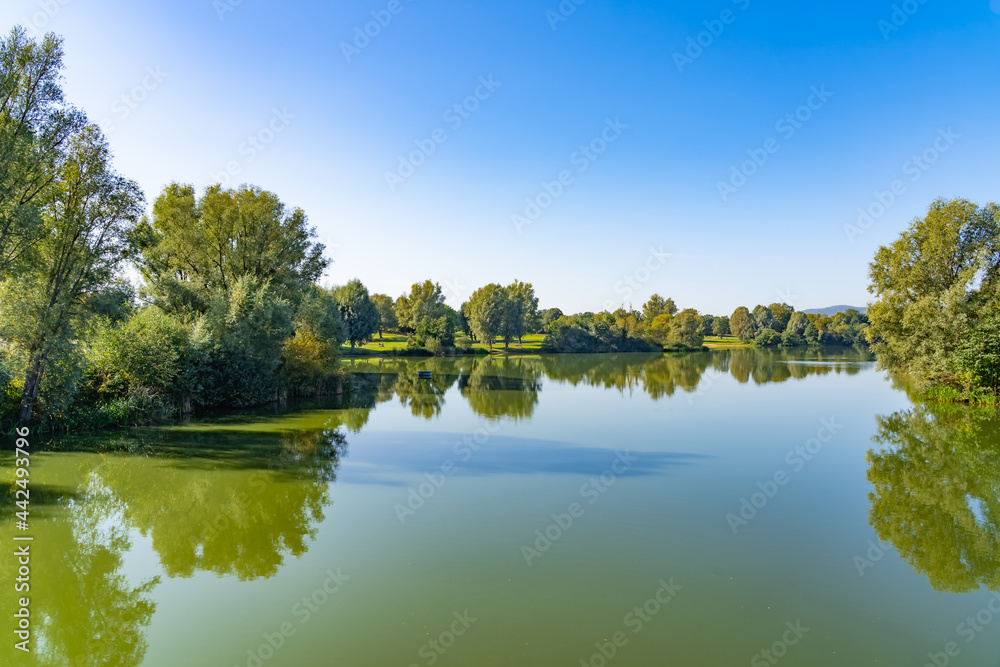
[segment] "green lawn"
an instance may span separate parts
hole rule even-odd
[[[748,345],[744,343],[738,338],[730,336],[724,337],[716,337],[706,337],[704,340],[704,345],[708,347],[743,347]]]
[[[387,334],[380,339],[377,334],[370,342],[355,347],[353,354],[358,355],[365,355],[385,353],[390,353],[407,349],[407,336],[400,334]],[[519,354],[526,353],[537,354],[545,337],[543,334],[531,334],[523,337],[521,345],[516,340],[510,344],[509,348],[505,348],[502,342],[495,343],[493,348],[494,354]],[[456,347],[465,347],[469,340],[467,336],[460,334],[456,336]],[[489,350],[486,344],[476,342],[471,344],[473,349]],[[342,352],[347,355],[352,354],[351,346],[347,344],[342,347]]]

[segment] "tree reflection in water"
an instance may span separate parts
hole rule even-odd
[[[870,495],[870,522],[881,540],[893,544],[901,556],[917,571],[926,575],[935,590],[959,593],[977,590],[982,586],[1000,591],[1000,420],[995,409],[952,405],[930,404],[878,418],[878,431],[873,440],[883,448],[870,451],[868,479],[875,488]]]

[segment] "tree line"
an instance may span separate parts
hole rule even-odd
[[[275,194],[248,185],[228,190],[216,185],[197,196],[192,185],[167,185],[145,217],[145,197],[138,185],[115,171],[108,143],[98,126],[63,98],[63,41],[51,34],[37,41],[16,27],[0,43],[0,418],[91,427],[142,422],[201,406],[245,407],[293,394],[336,392],[343,376],[337,365],[341,342],[359,337],[355,327],[371,304],[360,282],[326,290],[317,283],[329,263],[303,210],[286,207]],[[138,287],[123,276],[128,265],[138,269]]]
[[[541,311],[531,282],[492,283],[479,288],[456,310],[446,304],[440,284],[425,279],[397,298],[370,292],[359,279],[329,289],[319,283],[330,264],[303,209],[287,206],[276,194],[251,185],[228,188],[214,184],[199,194],[191,184],[169,183],[154,200],[149,212],[140,186],[115,170],[108,142],[98,126],[65,99],[62,87],[63,41],[51,33],[36,41],[18,26],[0,41],[0,422],[32,421],[85,428],[148,422],[200,408],[242,408],[292,397],[341,392],[345,375],[339,364],[342,345],[357,346],[393,330],[407,336],[408,346],[439,354],[468,350],[472,343],[509,346],[529,334],[546,334],[544,350],[555,352],[628,352],[700,348],[705,336],[734,334],[763,345],[856,340],[864,318],[857,313],[806,322],[782,303],[727,317],[702,316],[694,309],[679,310],[672,300],[655,295],[639,311],[623,307],[613,312],[566,315],[556,307]]]

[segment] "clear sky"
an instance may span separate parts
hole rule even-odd
[[[981,203],[1000,199],[1000,0],[849,1],[822,3],[750,0],[671,2],[594,0],[477,2],[410,0],[354,0],[347,2],[236,0],[3,0],[1,23],[65,36],[67,97],[106,127],[119,170],[141,183],[150,202],[172,180],[204,187],[219,180],[259,185],[306,211],[334,261],[326,282],[361,278],[371,290],[397,296],[419,279],[438,280],[455,307],[482,283],[533,281],[542,306],[575,312],[644,301],[654,291],[707,313],[728,314],[737,306],[784,300],[799,308],[866,303],[867,264],[878,246],[889,242],[935,198],[960,196]],[[859,225],[859,207],[874,214]]]

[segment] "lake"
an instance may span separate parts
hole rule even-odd
[[[683,355],[613,355],[346,361],[354,376],[350,397],[131,432],[62,436],[32,442],[30,607],[35,654],[13,650],[15,595],[6,584],[0,602],[4,623],[0,665],[219,666],[660,666],[1000,665],[1000,527],[1000,421],[993,410],[916,403],[865,354],[851,348],[780,352],[736,348]],[[0,580],[16,578],[12,439],[4,441],[0,531],[7,555],[0,559]]]

